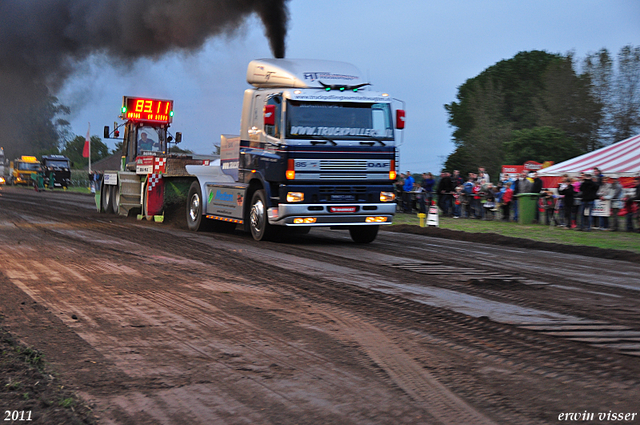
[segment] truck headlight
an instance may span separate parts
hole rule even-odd
[[[304,218],[294,218],[293,223],[296,224],[311,224],[316,222],[316,218],[311,217],[308,217]]]
[[[380,201],[383,202],[391,202],[395,201],[395,193],[391,192],[381,192],[380,195]]]
[[[302,202],[304,199],[304,193],[300,192],[288,192],[287,195],[287,202],[292,203],[298,202]]]
[[[382,216],[378,216],[376,217],[366,217],[365,222],[368,223],[376,223],[385,222],[387,221],[387,217]]]

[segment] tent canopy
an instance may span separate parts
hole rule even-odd
[[[630,138],[568,160],[540,170],[537,173],[542,177],[551,177],[560,176],[564,174],[574,175],[584,172],[590,172],[597,167],[605,175],[621,177],[632,177],[640,174],[640,134]]]

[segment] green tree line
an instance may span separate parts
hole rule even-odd
[[[490,175],[497,177],[503,164],[521,164],[528,160],[560,162],[634,135],[640,132],[640,47],[624,46],[615,60],[605,48],[578,61],[572,53],[562,55],[539,51],[520,52],[511,59],[501,61],[459,86],[455,101],[445,105],[449,123],[453,128],[454,150],[447,158],[443,167],[447,170],[459,169],[463,173],[474,171],[480,166],[486,167]]]

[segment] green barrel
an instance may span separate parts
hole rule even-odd
[[[533,224],[535,220],[535,212],[537,207],[538,201],[540,194],[536,193],[523,193],[515,195],[518,200],[518,224]]]

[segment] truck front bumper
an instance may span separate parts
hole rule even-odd
[[[268,209],[268,215],[269,223],[273,225],[289,226],[294,227],[304,227],[370,225],[385,225],[392,224],[392,220],[396,210],[396,203],[384,203],[368,204],[351,204],[347,205],[325,204],[282,204]],[[354,208],[355,212],[332,212],[331,208]],[[306,222],[300,223],[296,223],[300,219],[315,219],[313,223]]]

